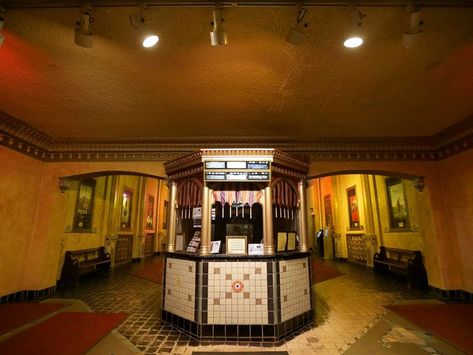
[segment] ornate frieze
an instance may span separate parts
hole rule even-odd
[[[300,158],[309,161],[375,161],[398,160],[430,161],[441,160],[473,148],[473,116],[430,137],[386,138],[320,138],[314,139],[306,138],[270,137],[191,137],[171,138],[147,141],[131,141],[95,142],[63,141],[55,139],[48,135],[7,114],[0,111],[0,144],[9,148],[46,162],[77,161],[173,161],[165,165],[168,172],[176,172],[184,166],[189,167],[201,161],[202,151],[206,154],[224,155],[227,151],[223,148],[242,149],[242,154],[261,154],[267,151],[260,148],[271,147],[279,150],[267,150],[270,155],[274,155],[274,163],[284,165],[303,172],[308,168],[308,163],[301,162]],[[256,148],[254,153],[246,148]],[[207,149],[200,150],[203,146]],[[222,148],[213,150],[210,148]],[[182,156],[182,160],[176,159]],[[284,150],[287,154],[279,151]]]

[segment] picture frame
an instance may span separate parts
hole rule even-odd
[[[247,236],[243,236],[239,235],[241,236],[226,236],[226,254],[242,255],[246,255],[247,253]]]
[[[221,241],[219,240],[215,241],[211,241],[211,249],[210,253],[213,254],[219,254],[220,252],[221,245]]]
[[[184,251],[184,248],[185,234],[181,233],[177,233],[176,235],[175,250],[176,251]]]
[[[251,255],[264,255],[264,244],[262,243],[251,243],[249,244],[248,245],[248,254]]]
[[[129,188],[125,187],[122,196],[121,208],[120,221],[120,229],[123,230],[130,230],[131,228],[131,220],[133,204],[133,190]]]
[[[153,195],[149,195],[147,196],[146,205],[146,206],[145,226],[147,230],[153,230],[154,228],[154,207],[155,199]]]
[[[390,227],[391,230],[410,230],[410,225],[408,207],[403,184],[401,179],[397,178],[386,178],[385,182],[386,186],[387,195],[388,211]]]
[[[349,216],[349,229],[356,230],[360,229],[360,220],[358,202],[356,192],[356,186],[354,186],[347,189],[348,210]]]
[[[94,202],[95,188],[96,184],[96,180],[92,179],[82,179],[79,181],[79,185],[76,203],[73,225],[73,232],[91,232],[93,228],[92,222]]]
[[[288,232],[287,235],[287,251],[295,251],[296,249],[296,237],[297,233],[295,232]]]
[[[332,225],[333,221],[332,213],[331,200],[331,195],[329,194],[324,196],[324,203],[325,221],[326,225]]]
[[[163,219],[162,228],[163,230],[167,230],[167,219],[169,204],[167,200],[164,200],[163,207],[163,213],[162,211]]]
[[[279,252],[281,252],[286,251],[287,241],[287,233],[285,232],[278,232],[277,235],[277,247],[276,251]]]

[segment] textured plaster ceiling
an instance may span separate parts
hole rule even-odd
[[[425,41],[422,47],[407,49],[402,46],[402,34],[408,21],[403,7],[363,7],[366,45],[349,51],[342,46],[343,35],[349,28],[347,7],[309,7],[304,43],[297,47],[284,41],[288,28],[295,23],[295,9],[291,7],[234,7],[225,9],[224,16],[230,43],[225,47],[211,47],[209,41],[211,7],[154,7],[149,10],[152,25],[162,37],[158,47],[151,49],[138,48],[136,32],[129,24],[129,16],[136,8],[119,7],[94,9],[94,49],[84,49],[73,44],[73,26],[78,16],[78,9],[10,9],[5,15],[4,44],[0,49],[0,109],[57,139],[86,141],[99,140],[181,139],[188,137],[238,136],[243,137],[290,137],[295,140],[316,137],[392,137],[429,136],[473,115],[473,8],[423,8],[422,13],[425,24]]]

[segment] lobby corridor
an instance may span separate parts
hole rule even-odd
[[[436,303],[440,301],[430,299],[428,294],[420,291],[408,290],[406,283],[401,280],[389,279],[376,275],[369,269],[363,266],[340,262],[329,262],[344,275],[312,285],[315,307],[315,316],[312,326],[302,330],[295,336],[279,343],[198,341],[162,323],[160,318],[162,285],[130,274],[154,261],[149,259],[137,264],[131,264],[118,267],[107,276],[99,276],[82,279],[78,288],[60,290],[54,298],[80,299],[95,312],[126,312],[130,315],[117,329],[122,343],[133,352],[145,354],[167,353],[180,354],[191,354],[195,351],[226,351],[287,351],[291,354],[370,354],[462,354],[458,350],[385,309],[383,305],[398,304],[405,302]]]

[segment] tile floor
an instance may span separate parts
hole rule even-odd
[[[455,349],[416,327],[394,316],[384,309],[383,305],[414,299],[423,302],[429,302],[429,295],[419,291],[408,290],[406,284],[400,280],[384,278],[373,273],[366,267],[349,263],[331,263],[345,275],[313,285],[312,289],[315,299],[315,317],[313,325],[291,338],[277,344],[269,343],[199,342],[161,322],[160,317],[162,286],[132,275],[129,272],[143,266],[146,260],[140,264],[125,265],[115,269],[107,276],[100,276],[81,279],[79,287],[60,291],[53,297],[80,299],[96,312],[128,312],[131,316],[119,327],[118,332],[129,341],[128,345],[143,354],[169,353],[178,354],[190,354],[194,351],[288,351],[292,354],[338,354],[346,352],[353,354],[379,353],[400,354],[440,354],[457,353]]]

